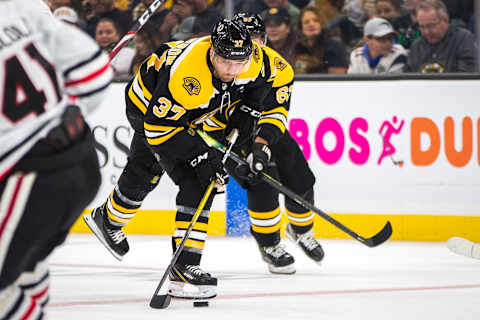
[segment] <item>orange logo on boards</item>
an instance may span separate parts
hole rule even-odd
[[[461,146],[458,151],[455,146],[455,125],[457,125],[452,117],[448,117],[444,119],[443,128],[439,128],[435,122],[428,118],[413,118],[411,124],[411,160],[413,165],[420,166],[428,166],[434,163],[437,159],[443,146],[444,151],[447,159],[450,164],[456,167],[465,167],[472,159],[474,144],[473,120],[469,117],[463,118],[461,125],[462,138],[457,140],[461,141]],[[477,121],[477,160],[480,165],[480,117]],[[421,140],[422,142],[422,135],[428,137],[429,143],[428,147],[422,149]],[[443,141],[441,141],[441,130],[443,130]]]

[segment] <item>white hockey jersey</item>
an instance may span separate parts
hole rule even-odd
[[[2,17],[0,21],[0,181],[9,171],[31,148],[38,140],[46,136],[49,130],[59,123],[66,105],[72,98],[85,114],[96,108],[99,104],[112,78],[112,71],[107,57],[90,37],[77,29],[55,19],[41,0],[0,0],[0,10]]]
[[[375,67],[376,68],[371,68],[367,59],[363,53],[363,47],[360,47],[352,51],[350,58],[350,65],[347,72],[349,74],[371,74],[394,73],[399,73],[403,71],[403,68],[407,60],[407,52],[402,46],[398,44],[394,44],[391,51],[388,55],[383,56]]]

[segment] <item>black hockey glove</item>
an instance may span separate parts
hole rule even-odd
[[[235,167],[235,174],[239,180],[240,185],[244,188],[248,188],[248,185],[255,185],[261,182],[261,175],[257,174],[265,170],[267,166],[270,159],[270,151],[267,145],[260,143],[254,143],[252,146],[252,150],[247,157],[245,164],[240,164]]]
[[[249,165],[250,171],[255,174],[257,174],[265,170],[271,157],[271,152],[267,145],[262,143],[255,142],[252,146],[252,152],[248,155],[246,160]]]
[[[237,145],[243,145],[247,141],[252,141],[253,137],[254,131],[255,126],[261,114],[260,112],[256,110],[245,105],[241,105],[236,107],[230,116],[227,125],[225,129],[225,136],[228,137],[233,129],[238,129],[240,134]]]
[[[195,156],[191,159],[187,161],[188,165],[194,169],[200,183],[203,187],[207,187],[213,179],[216,183],[217,193],[220,193],[224,191],[224,186],[228,183],[229,177],[224,168],[222,161],[222,154],[218,151],[214,149],[209,149]]]

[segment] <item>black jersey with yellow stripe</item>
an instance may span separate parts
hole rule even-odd
[[[143,63],[139,71],[127,89],[127,99],[131,106],[143,113],[145,137],[148,143],[161,157],[176,161],[180,159],[185,160],[199,152],[206,147],[202,140],[189,129],[198,127],[206,120],[218,112],[229,109],[247,96],[253,105],[261,105],[276,81],[268,81],[271,77],[271,64],[263,62],[263,52],[257,44],[253,45],[255,53],[235,81],[230,83],[224,83],[214,76],[214,71],[210,57],[211,40],[209,36],[187,41],[167,44]]]
[[[267,84],[264,88],[268,88],[262,100],[252,99],[248,94],[243,96],[241,101],[237,101],[228,108],[224,109],[224,112],[215,115],[209,118],[203,125],[204,130],[209,131],[217,131],[225,129],[230,116],[236,108],[242,108],[244,112],[250,113],[253,118],[258,118],[256,135],[266,139],[270,145],[275,143],[286,131],[289,108],[290,108],[290,99],[293,87],[294,75],[293,67],[278,53],[274,50],[265,46],[256,53],[254,52],[253,57],[257,56],[262,58],[263,64],[263,72],[269,72],[265,75]],[[241,83],[245,76],[240,74],[235,81]]]

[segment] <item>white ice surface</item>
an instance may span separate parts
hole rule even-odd
[[[369,248],[353,240],[320,240],[327,255],[320,267],[304,256],[300,249],[287,242],[287,249],[295,256],[297,273],[289,276],[273,275],[269,273],[252,238],[208,238],[201,266],[219,278],[218,297],[210,302],[210,307],[194,308],[191,302],[173,300],[169,308],[162,310],[149,309],[148,303],[171,257],[170,238],[161,236],[129,236],[130,251],[122,262],[115,260],[92,235],[71,235],[63,246],[55,251],[50,260],[51,272],[51,296],[48,319],[58,320],[185,319],[191,320],[198,319],[220,320],[231,319],[253,320],[258,319],[351,320],[355,319],[382,320],[430,319],[435,320],[480,320],[480,261],[452,254],[443,243],[388,242],[376,248]]]

